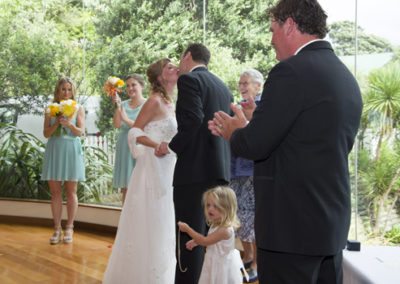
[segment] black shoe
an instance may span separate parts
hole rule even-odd
[[[244,267],[246,270],[250,269],[251,265],[253,261],[248,261],[250,262],[244,262]]]
[[[258,280],[258,276],[257,271],[252,268],[248,268],[250,269],[246,269],[247,274],[248,274],[249,279],[243,278],[243,283],[250,283],[254,282]]]

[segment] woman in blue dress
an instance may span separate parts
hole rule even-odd
[[[84,134],[85,128],[85,115],[84,108],[79,105],[75,105],[75,111],[69,116],[62,116],[64,115],[53,116],[48,112],[45,113],[44,126],[44,135],[48,140],[46,146],[41,179],[48,181],[51,194],[51,207],[55,231],[50,240],[50,244],[56,244],[60,242],[69,243],[73,242],[73,226],[78,206],[77,189],[78,181],[85,181],[85,173],[83,152],[80,137]],[[76,89],[74,83],[68,78],[64,77],[57,82],[54,94],[54,103],[59,103],[64,100],[75,100]],[[62,190],[63,186],[65,191],[67,211],[67,221],[63,237],[61,224],[62,212]]]
[[[145,100],[142,93],[145,85],[145,82],[142,76],[137,74],[127,76],[126,81],[126,89],[129,99],[121,102],[120,98],[117,94],[113,96],[113,100],[117,107],[116,107],[113,118],[113,123],[115,128],[119,128],[118,138],[116,143],[115,160],[113,174],[113,179],[112,183],[114,188],[120,188],[122,193],[122,203],[124,203],[128,184],[133,169],[135,165],[135,160],[130,153],[128,142],[128,132],[132,127],[139,112]]]

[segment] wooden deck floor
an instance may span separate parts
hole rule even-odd
[[[35,225],[0,223],[0,284],[29,284],[33,283],[50,284],[93,284],[101,283],[111,250],[114,239],[114,233],[110,232],[98,233],[100,232],[76,229],[74,235],[74,242],[71,244],[64,244],[50,245],[48,241],[53,232],[52,228],[48,226],[47,227]]]
[[[30,283],[66,283],[70,284],[81,283],[89,284],[102,283],[103,274],[107,264],[108,258],[111,252],[111,247],[114,240],[114,235],[110,233],[106,234],[100,234],[95,232],[75,231],[73,244],[66,244],[50,245],[48,240],[52,233],[52,228],[28,225],[12,224],[0,224],[0,283],[4,284],[19,283],[23,284]]]

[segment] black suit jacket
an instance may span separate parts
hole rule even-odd
[[[271,70],[265,84],[261,100],[248,126],[234,132],[230,142],[234,153],[245,158],[255,160],[254,178],[256,205],[255,227],[257,244],[260,248],[276,251],[309,255],[333,255],[343,249],[347,239],[351,212],[348,164],[348,155],[352,148],[359,125],[362,108],[360,90],[354,77],[334,53],[329,43],[325,41],[316,41],[303,48],[299,54],[279,63]]]
[[[226,183],[230,181],[230,152],[229,143],[218,137],[213,136],[208,129],[208,121],[212,119],[215,112],[221,110],[229,113],[230,109],[230,104],[233,100],[233,96],[227,87],[218,77],[211,73],[204,67],[198,67],[191,72],[180,76],[177,83],[178,89],[178,95],[176,107],[176,114],[178,125],[178,132],[169,144],[169,146],[177,155],[177,162],[175,167],[173,185],[180,186],[195,184],[209,186]]]

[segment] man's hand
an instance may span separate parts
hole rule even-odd
[[[222,111],[216,112],[214,115],[214,119],[208,122],[208,127],[213,135],[222,137],[226,140],[229,140],[232,134],[236,129],[245,127],[247,125],[248,121],[246,118],[244,113],[241,108],[231,103],[231,108],[235,115],[232,117]]]

